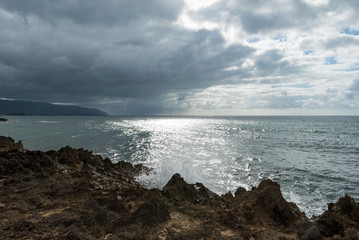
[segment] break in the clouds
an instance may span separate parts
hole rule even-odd
[[[228,115],[245,114],[359,114],[359,93],[358,89],[359,69],[359,20],[356,14],[359,10],[358,0],[254,0],[250,1],[230,0],[147,0],[65,0],[61,1],[41,0],[0,0],[0,97],[6,98],[81,105],[100,108],[114,114],[224,114]]]

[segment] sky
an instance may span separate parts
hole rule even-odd
[[[127,0],[0,0],[0,98],[50,102],[58,104],[75,104],[87,107],[95,107],[114,115],[318,115],[359,115],[359,0]]]

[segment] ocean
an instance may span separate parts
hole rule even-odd
[[[349,193],[357,202],[359,198],[359,117],[246,117],[97,117],[50,116],[8,116],[9,122],[0,123],[0,135],[13,137],[16,141],[22,140],[25,148],[33,150],[57,150],[67,145],[76,148],[83,148],[109,158],[114,162],[124,160],[135,164],[142,163],[154,169],[152,174],[139,176],[138,181],[146,187],[163,187],[174,173],[180,173],[188,183],[200,182],[216,193],[223,194],[229,191],[235,192],[238,187],[243,187],[248,190],[258,185],[261,180],[269,178],[279,183],[284,197],[289,201],[295,202],[301,210],[309,217],[320,214],[327,209],[327,203],[336,201],[342,196]]]

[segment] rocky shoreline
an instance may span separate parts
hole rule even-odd
[[[122,162],[114,164],[109,160],[82,149],[62,148],[58,151],[30,151],[25,149],[21,143],[7,137],[0,137],[0,239],[179,239],[281,239],[359,239],[359,205],[349,196],[341,197],[336,204],[328,204],[328,210],[320,216],[309,219],[298,208],[295,203],[289,203],[282,197],[279,184],[266,179],[250,191],[240,188],[234,194],[230,193],[220,196],[212,192],[200,183],[188,185],[179,174],[174,174],[163,190],[155,189],[145,189],[135,180],[135,176],[150,170],[143,166]]]

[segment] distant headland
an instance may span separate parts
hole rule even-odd
[[[0,115],[21,115],[19,116],[26,115],[63,115],[86,116],[105,116],[109,115],[105,112],[95,108],[87,108],[79,106],[73,105],[62,105],[54,104],[43,102],[21,101],[17,100],[6,100],[0,99]]]

